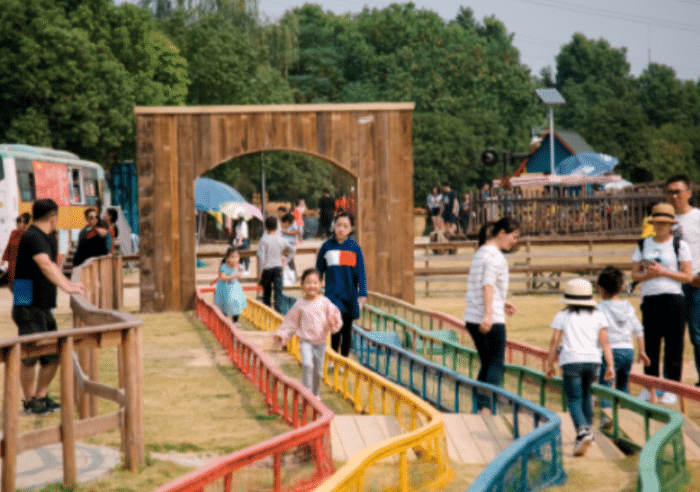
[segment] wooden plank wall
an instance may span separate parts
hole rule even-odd
[[[370,289],[410,302],[414,301],[413,240],[413,190],[412,119],[413,103],[372,103],[368,104],[328,105],[173,107],[136,108],[137,126],[137,163],[139,175],[140,255],[141,311],[146,312],[193,309],[195,282],[195,245],[194,180],[221,163],[246,154],[269,150],[287,150],[305,153],[318,157],[344,170],[357,179],[357,238],[363,250]]]

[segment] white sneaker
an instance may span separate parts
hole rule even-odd
[[[637,397],[639,399],[646,402],[651,402],[651,395],[648,389],[645,388],[645,389],[640,392]]]
[[[613,422],[606,414],[602,414],[601,417],[600,424],[600,428],[606,430],[611,430],[613,426]]]
[[[586,430],[580,433],[579,433],[576,439],[574,449],[573,456],[583,456],[594,439],[594,437],[590,430]]]
[[[665,392],[661,398],[659,399],[660,403],[668,405],[672,405],[677,403],[677,395],[673,393],[669,392]]]

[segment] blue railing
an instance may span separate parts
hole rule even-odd
[[[629,449],[641,450],[640,459],[638,489],[645,492],[674,491],[688,481],[689,476],[686,463],[682,432],[683,416],[677,412],[643,402],[625,393],[598,385],[593,385],[592,394],[612,401],[613,425],[611,437]],[[425,330],[393,314],[389,314],[371,306],[365,307],[361,321],[363,328],[376,331],[385,339],[393,334],[396,343],[426,356],[439,359],[442,366],[450,367],[453,371],[465,373],[472,378],[478,355],[476,350],[457,344],[457,335],[447,330],[437,331]],[[566,410],[566,400],[562,392],[562,378],[546,378],[542,372],[527,367],[505,364],[504,375],[516,378],[516,393],[522,396],[525,383],[536,386],[540,406],[545,407],[549,389],[559,393],[562,412]],[[630,410],[643,416],[646,433],[646,442],[636,443],[621,434],[618,419],[618,411],[621,407]],[[663,423],[664,427],[651,436],[649,431],[651,419]],[[432,319],[418,317],[432,327]],[[503,474],[509,472],[493,468],[491,472]],[[478,478],[473,487],[485,477],[485,473]],[[473,490],[493,490],[488,487]]]

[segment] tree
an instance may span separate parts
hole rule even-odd
[[[642,73],[638,80],[638,99],[650,125],[658,128],[667,123],[677,122],[681,119],[685,119],[683,113],[682,105],[684,101],[681,95],[682,85],[680,81],[676,79],[675,71],[669,67],[657,64],[650,64]]]
[[[0,7],[0,88],[4,112],[0,130],[5,140],[70,150],[86,158],[103,162],[119,149],[130,130],[133,120],[133,87],[123,66],[113,58],[105,44],[91,42],[86,31],[71,26],[60,8],[45,0],[2,0]]]

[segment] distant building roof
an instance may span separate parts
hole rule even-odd
[[[572,150],[573,154],[584,153],[590,152],[595,154],[595,150],[585,141],[581,135],[574,131],[564,130],[556,130],[555,132],[556,136],[560,139]]]
[[[577,132],[568,130],[555,130],[554,134],[555,138],[554,143],[555,150],[554,155],[555,166],[564,159],[575,154],[585,152],[596,152]],[[524,172],[533,173],[550,171],[550,157],[549,132],[547,131],[542,136],[541,140],[535,143],[530,150],[530,154],[520,165],[512,175],[517,176]]]

